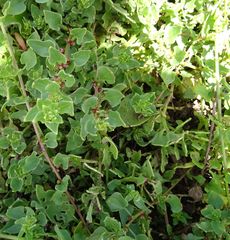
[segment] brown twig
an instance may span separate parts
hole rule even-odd
[[[137,215],[132,216],[128,223],[126,224],[124,228],[127,229],[128,229],[131,224],[137,219],[140,217],[145,215],[145,212],[143,211],[141,211],[136,214]]]
[[[211,148],[213,137],[215,129],[215,124],[213,120],[211,123],[210,129],[209,140],[208,145],[206,151],[204,162],[204,166],[202,170],[202,175],[204,174],[207,169],[209,158],[209,156]],[[214,101],[213,102],[212,116],[214,117],[216,113],[216,109],[217,101],[218,100]]]
[[[16,58],[15,57],[11,44],[4,25],[5,24],[1,23],[1,29],[6,40],[7,47],[12,59],[13,66],[18,72],[18,77],[21,90],[24,97],[27,98],[27,94],[21,73],[20,73]],[[40,128],[38,123],[32,122],[33,127],[37,138],[38,143],[44,156],[46,160],[50,166],[57,179],[58,179],[61,183],[62,179],[58,171],[54,165],[52,160],[49,156],[47,151],[41,138],[39,131]],[[81,212],[79,207],[76,204],[72,195],[67,191],[65,192],[70,202],[74,208],[78,216],[88,231],[88,229],[87,224]],[[31,109],[30,105],[28,101],[26,101],[26,106],[28,111]]]
[[[175,188],[175,187],[179,182],[183,180],[183,178],[186,176],[187,172],[188,174],[191,169],[192,168],[190,168],[188,169],[187,169],[183,175],[178,179],[176,181],[169,189],[168,187],[168,190],[162,195],[166,196],[170,193],[173,188]]]

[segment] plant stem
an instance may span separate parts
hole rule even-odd
[[[202,170],[202,175],[203,175],[207,168],[208,164],[209,156],[211,148],[211,146],[212,142],[215,129],[215,124],[212,120],[210,128],[210,132],[208,144],[208,148],[207,146],[204,162],[204,168]],[[213,105],[212,116],[214,117],[216,113],[216,108],[217,102],[215,101],[213,101]]]
[[[222,123],[222,119],[221,94],[221,85],[220,81],[221,81],[220,77],[219,64],[219,54],[218,45],[219,45],[217,37],[216,36],[215,45],[215,70],[216,86],[216,90],[217,108],[217,114],[218,122]],[[224,169],[228,168],[227,167],[227,162],[225,149],[225,145],[223,135],[221,132],[220,128],[217,129],[219,129],[219,133],[221,145],[222,152],[223,164]]]
[[[215,72],[216,86],[216,90],[217,110],[217,118],[220,123],[222,123],[222,117],[221,90],[221,82],[219,64],[219,49],[218,47],[220,43],[219,42],[218,32],[216,30],[215,47]],[[226,195],[228,200],[228,204],[230,204],[229,185],[228,187],[227,175],[228,167],[226,155],[224,137],[223,131],[219,126],[218,131],[220,137],[220,141],[222,154],[223,168],[223,172],[225,176],[225,187]],[[225,6],[226,8],[226,3]]]
[[[17,236],[4,234],[0,233],[0,239],[14,240],[21,240],[25,239],[20,237],[19,239]]]
[[[139,217],[144,215],[144,211],[141,211],[136,214],[137,215],[132,216],[131,220],[125,225],[125,228],[128,229],[131,223],[132,224],[138,217],[139,219]]]
[[[165,104],[164,105],[163,112],[162,112],[164,117],[166,117],[166,113],[168,108],[168,106],[173,97],[174,89],[174,85],[172,84],[170,89],[170,93],[166,100]]]
[[[191,169],[190,167],[189,169],[187,169],[183,175],[178,179],[176,181],[169,189],[168,187],[168,190],[162,195],[167,196],[174,187],[182,180]]]
[[[14,54],[13,49],[11,45],[10,40],[6,31],[4,24],[1,22],[0,24],[2,32],[6,41],[6,44],[9,52],[12,59],[13,66],[18,73],[18,77],[21,91],[23,96],[27,99],[27,94],[20,70],[18,66],[17,61]],[[32,122],[33,127],[37,138],[38,143],[44,156],[46,160],[50,166],[57,179],[58,179],[61,183],[62,179],[58,171],[54,165],[52,160],[49,156],[44,144],[41,138],[39,131],[40,128],[38,123]],[[66,194],[69,200],[69,201],[73,206],[78,216],[85,226],[87,229],[87,225],[80,210],[76,204],[73,197],[71,195],[67,190]],[[31,108],[30,105],[28,101],[25,102],[28,112]]]

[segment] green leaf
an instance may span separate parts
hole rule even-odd
[[[89,50],[80,50],[74,54],[75,63],[77,67],[81,67],[85,65],[88,61],[90,59],[91,51]]]
[[[118,111],[114,111],[110,110],[108,116],[108,122],[110,126],[114,128],[122,126],[123,126],[124,128],[125,124],[120,115]]]
[[[30,47],[28,50],[22,53],[20,60],[21,63],[25,65],[27,71],[28,70],[29,70],[35,66],[37,62],[36,54],[34,52]]]
[[[222,195],[215,192],[211,190],[209,191],[208,192],[208,204],[210,204],[214,207],[220,209],[224,206],[224,200]]]
[[[112,154],[115,160],[116,159],[118,158],[118,151],[117,147],[114,142],[113,142],[111,138],[107,137],[105,137],[102,139],[102,143],[104,144],[108,142],[110,143],[110,148],[109,146],[110,151]]]
[[[80,0],[82,7],[86,9],[90,7],[95,1],[96,0]]]
[[[58,167],[62,166],[63,169],[66,170],[68,169],[69,163],[69,155],[65,155],[65,154],[58,153],[54,158],[53,162],[56,167]]]
[[[107,100],[113,108],[114,107],[115,107],[120,104],[121,100],[124,96],[119,90],[111,88],[110,89],[106,88],[104,88],[105,92],[105,97],[104,95],[105,100]]]
[[[206,85],[197,84],[194,89],[194,90],[196,94],[201,96],[204,100],[209,101],[211,100],[213,96],[212,92],[213,92],[212,88],[208,87],[204,86]]]
[[[148,117],[153,115],[155,113],[156,109],[156,108],[153,103],[154,103],[155,95],[155,93],[149,93],[139,94],[135,93],[131,100],[131,103],[136,113],[143,115],[144,117]]]
[[[211,226],[216,235],[220,236],[226,232],[225,230],[225,226],[223,222],[224,221],[211,221]]]
[[[201,160],[200,153],[196,151],[190,151],[190,155],[191,159],[194,164],[195,165],[201,169],[203,169],[204,165],[200,160]]]
[[[50,64],[52,65],[61,64],[65,64],[67,60],[65,56],[66,55],[63,55],[60,51],[55,48],[51,46],[49,49],[49,57],[48,59]]]
[[[73,75],[72,74],[68,74],[62,69],[63,70],[59,71],[58,75],[61,79],[65,81],[65,86],[69,88],[73,86],[75,82],[75,79]]]
[[[41,160],[40,159],[36,154],[34,151],[31,155],[20,161],[20,166],[21,164],[24,173],[28,173],[36,169],[40,163]]]
[[[43,41],[35,39],[29,39],[28,38],[27,43],[34,51],[36,53],[40,56],[43,57],[48,57],[49,55],[49,49],[50,47],[54,47],[54,43],[50,40]]]
[[[70,182],[70,176],[69,175],[65,175],[60,184],[56,185],[55,188],[57,191],[63,192],[63,193],[67,191],[68,185],[69,180]]]
[[[174,59],[173,63],[176,65],[181,64],[179,63],[183,62],[184,58],[185,58],[186,52],[182,50],[177,46],[175,46],[174,49]]]
[[[86,239],[89,240],[100,240],[104,239],[102,240],[106,239],[105,237],[108,231],[107,231],[104,227],[100,226],[98,227],[97,227],[95,231],[90,235],[91,236]]]
[[[205,19],[202,25],[202,28],[200,33],[202,38],[204,38],[210,31],[211,29],[212,31],[215,24],[216,18],[215,14],[216,10],[215,7],[212,11],[208,11],[208,12],[204,14]]]
[[[155,175],[153,171],[152,164],[150,162],[149,157],[144,163],[142,167],[142,169],[143,175],[149,179],[153,179]]]
[[[36,7],[33,3],[31,6],[31,15],[33,18],[33,20],[36,20],[38,18],[42,15],[43,15],[42,10],[41,12],[40,7],[39,9],[37,5]]]
[[[59,228],[56,224],[54,228],[54,229],[57,234],[58,240],[72,240],[72,239],[68,231],[64,229],[59,229]]]
[[[19,219],[23,217],[25,217],[26,213],[25,215],[25,207],[21,206],[16,206],[18,207],[12,207],[8,208],[7,213],[6,211],[6,215],[9,219],[13,219],[15,220]]]
[[[108,169],[111,163],[111,156],[110,151],[108,146],[105,146],[103,150],[103,154],[102,163],[105,167],[107,169]]]
[[[98,76],[97,80],[100,82],[105,83],[105,82],[109,84],[114,84],[115,82],[115,77],[113,72],[109,67],[105,66],[100,66],[102,67],[99,67],[97,71],[98,71],[97,76]]]
[[[113,3],[113,1],[111,0],[107,0],[106,3],[111,6],[112,10],[113,9],[122,15],[130,21],[130,22],[135,23],[135,21],[130,17],[128,12],[123,8],[121,7],[119,3]]]
[[[119,113],[126,126],[136,127],[137,126],[141,125],[146,122],[149,118],[140,117],[140,115],[135,112],[131,103],[130,96],[126,96],[121,102],[119,107],[118,110]]]
[[[67,114],[71,116],[74,116],[74,109],[73,102],[71,98],[67,98],[62,100],[58,103],[58,110],[59,114]]]
[[[1,136],[0,139],[0,148],[3,149],[7,149],[8,148],[10,143],[9,142],[6,136]]]
[[[58,131],[59,123],[45,122],[45,124],[47,127],[48,128],[55,134],[58,134]]]
[[[52,132],[48,132],[45,136],[45,143],[48,148],[56,148],[58,145],[57,139],[57,135]]]
[[[120,236],[118,240],[133,240],[135,239],[128,236],[122,236],[121,238]]]
[[[80,45],[83,43],[84,38],[87,31],[87,29],[85,28],[75,28],[70,31],[70,35],[72,36],[72,39],[76,39],[77,40],[77,44]]]
[[[37,106],[33,106],[35,107],[32,107],[26,115],[24,119],[25,122],[36,122],[36,121],[40,114],[40,112]]]
[[[128,205],[127,199],[126,201],[125,198],[120,194],[122,193],[116,192],[114,193],[108,198],[106,202],[112,212],[116,212],[126,208]]]
[[[144,199],[143,199],[139,193],[140,192],[135,191],[133,202],[134,202],[135,206],[144,211],[147,213],[150,213],[150,210],[146,207]]]
[[[136,240],[148,240],[149,239],[146,235],[142,234],[138,234],[136,237]]]
[[[212,228],[211,223],[210,221],[203,221],[199,223],[198,222],[197,226],[206,233],[208,232],[212,232]]]
[[[26,9],[25,0],[9,0],[11,1],[6,1],[5,5],[4,6],[5,10],[4,8],[4,15],[18,15],[23,13]]]
[[[49,27],[53,30],[59,31],[62,23],[62,18],[61,14],[47,10],[43,10],[45,22],[49,25]]]
[[[181,31],[181,27],[180,26],[172,25],[174,26],[170,25],[167,25],[165,29],[165,34],[164,32],[165,36],[164,34],[165,42],[171,44],[173,44],[174,43],[176,39],[179,35]]]
[[[177,143],[184,138],[184,134],[178,134],[171,132],[169,132],[165,133],[164,130],[163,131],[157,132],[154,137],[151,141],[151,144],[156,146],[160,146],[164,147]]]
[[[53,94],[57,95],[57,93],[59,93],[60,86],[55,82],[50,80],[51,79],[45,78],[39,78],[38,80],[34,81],[32,87],[38,90],[43,95],[47,96],[47,94]]]
[[[173,213],[178,213],[182,211],[182,205],[179,198],[175,195],[171,194],[170,194],[167,199],[167,201],[170,205],[171,209]]]
[[[186,240],[203,240],[203,237],[200,237],[190,233],[185,237],[187,237]]]
[[[87,235],[88,235],[84,227],[84,226],[81,225],[83,224],[78,224],[74,229],[74,231],[73,240],[77,240],[82,239],[80,240],[85,240],[87,239]]]
[[[40,3],[47,3],[51,0],[35,0],[35,2]]]
[[[74,121],[74,126],[72,126],[70,131],[67,136],[68,142],[67,140],[66,150],[67,152],[77,150],[75,149],[81,147],[84,141],[80,136],[80,131],[79,127],[80,123],[77,121]],[[77,126],[75,123],[77,122]]]
[[[204,209],[201,210],[201,214],[206,218],[213,220],[217,220],[220,219],[221,215],[221,210],[219,209],[213,209],[215,208],[211,205],[207,205]]]
[[[91,201],[89,206],[87,212],[86,218],[87,222],[92,223],[92,219],[93,209],[93,204],[94,206],[93,201]]]
[[[80,135],[83,141],[84,139],[85,141],[86,136],[89,134],[93,136],[97,136],[96,135],[97,130],[95,126],[96,126],[96,122],[94,117],[93,114],[85,114],[83,118],[82,117],[80,121],[81,129]]]
[[[80,104],[83,98],[88,96],[88,90],[86,88],[80,87],[75,91],[75,92],[71,94],[71,96],[73,100],[75,105],[79,104],[79,102]]]
[[[104,220],[104,222],[103,220],[105,226],[109,231],[117,233],[121,232],[121,223],[114,218],[107,216]]]
[[[11,178],[10,181],[10,185],[13,192],[17,192],[18,191],[20,192],[22,190],[24,181],[23,180],[23,179],[16,177],[18,178]]]
[[[176,80],[176,73],[169,68],[165,68],[161,71],[160,75],[164,82],[167,86],[172,83]]]
[[[81,107],[83,112],[86,113],[88,113],[91,109],[95,108],[98,102],[98,98],[96,96],[92,96],[88,98],[83,102]]]

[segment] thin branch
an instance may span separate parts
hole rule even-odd
[[[206,151],[204,162],[204,168],[202,170],[202,174],[203,176],[206,170],[207,170],[209,158],[212,142],[215,129],[215,124],[213,120],[211,123],[209,137],[208,145]],[[212,114],[213,118],[216,114],[216,108],[217,102],[215,101],[213,101],[213,105]]]
[[[166,207],[164,216],[165,222],[166,231],[169,235],[168,228],[169,224],[170,226],[169,221],[167,210],[167,205]]]
[[[131,217],[130,221],[126,224],[124,228],[127,229],[128,229],[131,224],[137,219],[145,214],[145,212],[143,211],[138,212],[136,215],[135,215]]]
[[[222,107],[221,94],[222,94],[221,90],[222,85],[221,84],[221,79],[219,65],[220,65],[219,58],[219,42],[218,33],[216,30],[215,49],[215,72],[216,86],[216,90],[217,110],[217,117],[219,122],[222,123]],[[230,203],[229,184],[227,180],[228,168],[227,155],[226,157],[225,144],[223,130],[223,129],[218,128],[218,132],[219,132],[221,148],[222,154],[223,172],[225,176],[225,188],[226,194],[228,201],[228,205],[230,205]]]
[[[9,52],[12,59],[13,67],[17,70],[20,87],[22,94],[26,99],[27,97],[27,92],[26,92],[24,83],[22,77],[21,73],[20,73],[16,58],[15,57],[12,46],[11,45],[10,40],[6,31],[4,24],[1,22],[0,24],[2,32],[6,41],[7,47]],[[32,122],[33,127],[37,138],[38,143],[44,156],[46,160],[50,166],[57,179],[62,182],[62,179],[58,171],[54,165],[52,160],[49,156],[41,138],[39,131],[40,128],[38,123]],[[87,224],[84,219],[79,208],[76,204],[73,197],[71,195],[67,190],[66,194],[69,200],[69,201],[73,206],[78,216],[87,229]],[[28,112],[31,108],[30,105],[28,101],[25,101]]]
[[[166,100],[166,102],[164,104],[163,113],[162,111],[163,115],[164,116],[166,117],[166,113],[168,108],[168,106],[173,97],[174,89],[174,85],[172,84],[170,89],[170,93]]]
[[[22,240],[25,238],[20,237],[19,239],[17,236],[4,234],[0,233],[0,239],[11,240]]]
[[[168,190],[162,195],[166,196],[170,193],[173,188],[176,187],[177,184],[185,177],[187,173],[190,173],[188,172],[192,169],[190,168],[188,169],[187,169],[183,175],[178,179],[176,181],[169,189],[168,187]]]

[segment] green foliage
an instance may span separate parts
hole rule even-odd
[[[134,0],[81,0],[77,1],[29,0],[1,0],[0,56],[0,239],[38,240],[43,239],[76,240],[80,239],[91,240],[110,239],[115,240],[180,239],[196,240],[229,239],[230,210],[229,175],[230,137],[229,123],[230,107],[229,80],[230,74],[229,25],[230,1],[184,0],[180,1]]]

